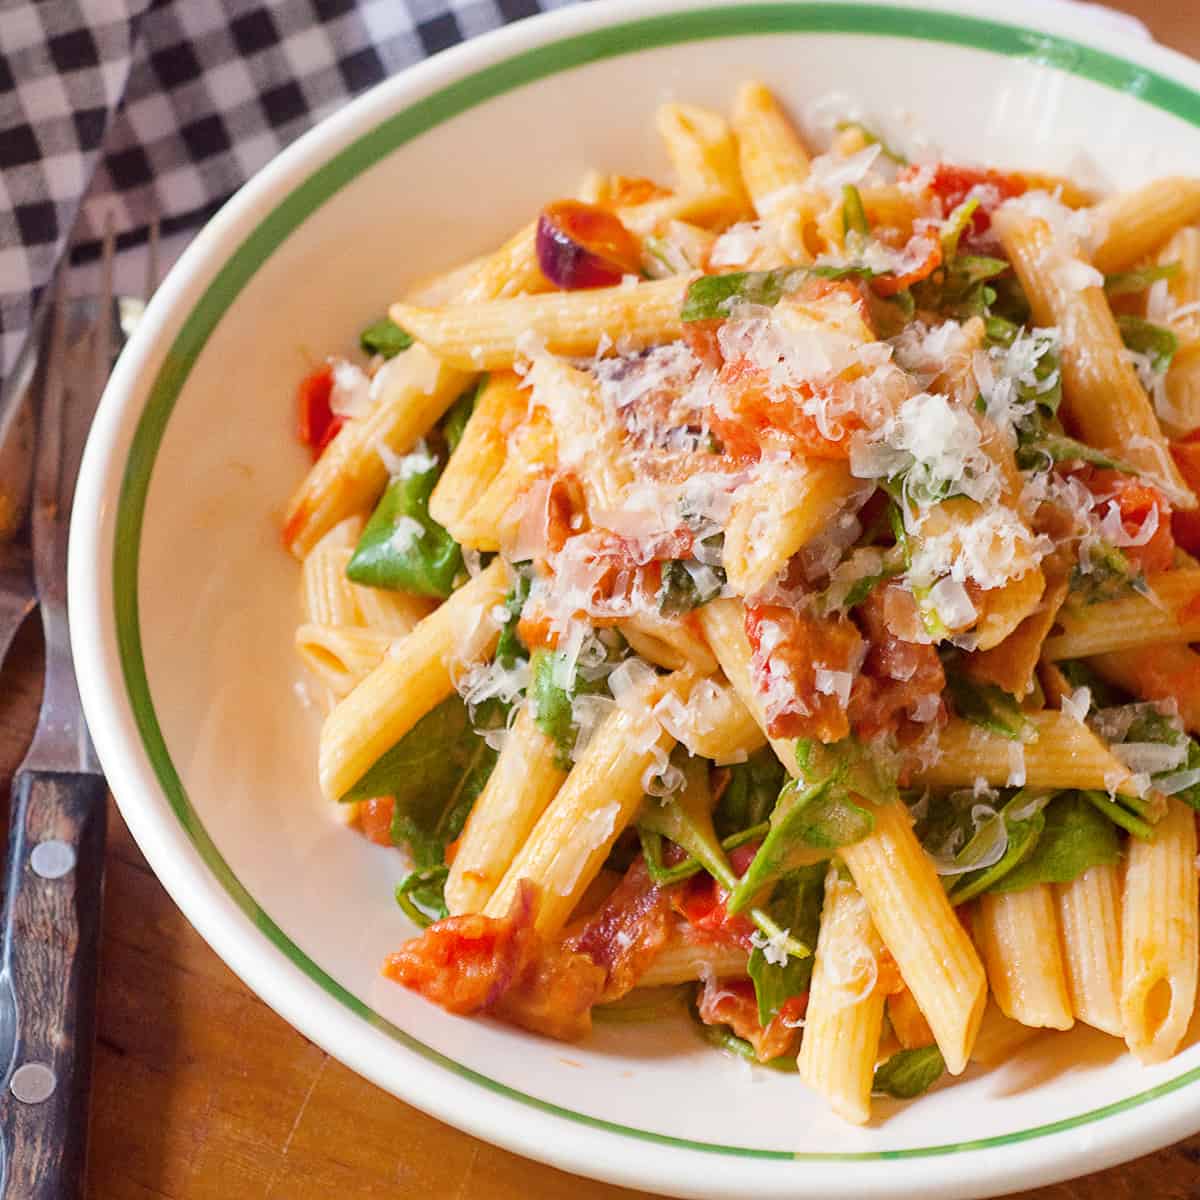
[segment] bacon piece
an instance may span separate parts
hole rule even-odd
[[[798,1049],[800,1031],[797,1024],[807,1008],[807,994],[789,999],[764,1029],[759,1020],[757,1002],[753,985],[749,980],[718,980],[710,978],[705,980],[697,1002],[698,1013],[703,1023],[711,1025],[724,1024],[753,1046],[758,1061],[764,1063],[785,1055],[794,1055]]]
[[[590,1010],[604,988],[604,971],[587,957],[562,946],[546,946],[534,927],[537,888],[523,879],[505,918],[491,918],[476,914],[451,917],[438,921],[386,959],[383,974],[454,1013],[464,1015],[488,1012],[525,1028],[562,1040],[578,1040],[591,1030]]]
[[[745,608],[745,628],[753,651],[752,662],[756,686],[763,699],[770,737],[788,738],[814,738],[826,743],[839,741],[851,732],[846,709],[839,695],[817,691],[816,670],[857,673],[866,647],[858,630],[847,617],[818,617],[787,606],[749,602]]]
[[[669,939],[673,922],[671,903],[667,893],[651,881],[644,859],[638,857],[601,909],[590,917],[582,928],[564,941],[567,949],[585,955],[605,971],[604,989],[599,1001],[606,1002],[616,1000],[633,988],[638,980]]]
[[[911,715],[930,695],[938,699],[936,714],[939,719],[945,714],[941,699],[946,686],[944,670],[934,647],[905,640],[898,635],[895,622],[889,619],[889,613],[897,607],[899,597],[911,598],[899,585],[892,583],[874,590],[859,608],[858,613],[868,639],[868,647],[861,674],[854,680],[848,710],[849,720],[858,736],[869,739],[881,733],[894,731],[901,718]]]

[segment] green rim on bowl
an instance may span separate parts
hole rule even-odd
[[[1124,1100],[1065,1119],[1014,1132],[965,1142],[889,1151],[846,1153],[794,1153],[698,1142],[639,1129],[569,1110],[519,1091],[465,1067],[405,1033],[340,985],[295,945],[241,884],[212,840],[188,798],[164,740],[151,698],[140,637],[137,584],[141,530],[152,470],[173,407],[191,369],[223,314],[269,256],[318,208],[351,181],[400,146],[462,112],[523,85],[586,64],[638,51],[703,39],[781,33],[834,33],[898,37],[959,45],[1048,65],[1123,92],[1200,126],[1200,95],[1173,81],[1115,56],[1045,33],[954,14],[870,5],[802,3],[733,5],[653,16],[569,37],[518,54],[450,84],[378,124],[311,175],[264,218],[235,251],[186,318],[151,389],[135,433],[124,474],[117,515],[113,562],[115,620],[123,677],[146,754],[173,811],[206,865],[244,914],[305,975],[352,1012],[428,1060],[494,1092],[545,1112],[595,1128],[667,1146],[750,1158],[848,1161],[913,1158],[1002,1146],[1072,1129],[1136,1107],[1200,1079],[1200,1067]]]

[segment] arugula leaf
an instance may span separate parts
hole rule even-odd
[[[820,863],[788,873],[778,883],[765,909],[775,922],[807,946],[815,946],[823,901],[826,866]],[[796,957],[789,954],[783,964],[768,962],[762,948],[756,947],[749,958],[748,973],[755,987],[760,1022],[765,1028],[786,1001],[807,991],[810,984],[813,966],[813,956]]]
[[[993,892],[1018,891],[1038,883],[1069,883],[1093,866],[1116,863],[1120,856],[1120,843],[1112,822],[1104,818],[1088,800],[1078,792],[1066,792],[1054,799],[1043,811],[1045,826],[1032,852],[1014,869],[991,886]]]
[[[1115,801],[1103,792],[1089,790],[1078,793],[1102,815],[1115,825],[1144,841],[1152,841],[1154,837],[1153,826],[1131,812],[1122,804]],[[1121,799],[1128,800],[1128,796]]]
[[[388,359],[409,348],[415,339],[388,317],[384,316],[364,329],[360,335],[360,344],[363,350],[372,354],[379,354]]]
[[[531,660],[531,678],[528,691],[535,723],[556,745],[556,764],[563,770],[569,770],[572,764],[571,756],[578,736],[578,727],[573,716],[573,701],[577,695],[605,693],[608,687],[606,678],[586,679],[576,669],[567,680],[565,655],[560,651],[541,648],[535,652]]]
[[[926,1092],[943,1074],[946,1064],[936,1044],[915,1049],[902,1050],[894,1054],[875,1070],[872,1091],[899,1099],[912,1099]]]
[[[410,919],[418,926],[424,928],[438,920],[446,918],[449,914],[444,895],[444,886],[450,870],[443,864],[412,872],[395,889],[396,902]]]
[[[873,279],[880,273],[861,265],[839,266],[785,267],[764,271],[747,271],[705,276],[696,279],[687,289],[680,317],[684,322],[727,318],[731,304],[738,301],[769,307],[776,305],[783,297],[798,289],[807,279],[815,277],[836,280],[851,278]]]
[[[340,798],[348,801],[390,796],[394,798],[392,838],[398,844],[407,842],[418,870],[443,864],[445,845],[459,835],[472,806],[494,766],[496,754],[472,728],[467,708],[457,694],[448,698],[420,720]]]
[[[856,186],[846,183],[843,187],[843,232],[848,237],[853,235],[865,239],[870,235],[870,226],[861,195]]]
[[[1090,548],[1088,555],[1090,570],[1085,572],[1079,563],[1073,566],[1068,579],[1069,589],[1073,596],[1086,605],[1117,598],[1129,589],[1144,591],[1146,586],[1144,575],[1120,549],[1105,541],[1101,541]]]
[[[756,827],[768,819],[786,779],[786,772],[770,746],[764,746],[749,756],[745,762],[731,766],[729,780],[714,813],[714,823],[723,839],[750,827]]]
[[[659,612],[667,616],[683,615],[718,596],[725,582],[725,573],[722,568],[704,566],[693,559],[683,560],[668,560],[662,564],[662,577],[657,599]]]
[[[523,609],[529,595],[532,579],[527,564],[516,564],[513,569],[513,583],[503,603],[506,615],[497,645],[495,658],[506,668],[510,668],[527,655],[527,650],[520,638],[518,628]]]
[[[1053,463],[1079,461],[1129,474],[1139,474],[1138,469],[1064,434],[1044,431],[1020,439],[1016,453],[1016,463],[1021,470],[1045,470]]]
[[[637,830],[642,851],[651,879],[661,886],[667,886],[684,881],[704,870],[703,864],[696,858],[690,855],[674,865],[668,866],[663,860],[663,836],[644,824],[638,824]],[[726,853],[765,835],[769,828],[768,822],[763,822],[728,836],[720,841],[721,850]]]
[[[1061,660],[1057,665],[1064,676],[1074,689],[1085,687],[1090,690],[1092,708],[1114,707],[1122,703],[1128,698],[1099,675],[1091,664],[1083,660]]]
[[[956,255],[928,279],[915,286],[914,293],[917,305],[964,321],[973,316],[986,316],[991,304],[996,298],[996,292],[990,281],[1008,272],[1011,266],[1003,259],[974,255]]]
[[[856,797],[883,802],[896,793],[881,780],[871,758],[852,738],[830,747],[812,743],[798,743],[797,764],[805,778],[791,781],[782,789],[770,819],[771,829],[726,903],[729,913],[741,911],[763,889],[789,871],[841,846],[861,840],[874,830],[874,815],[856,801]]]
[[[1153,371],[1157,374],[1164,374],[1168,369],[1179,345],[1177,336],[1169,329],[1133,315],[1122,314],[1116,319],[1124,343],[1129,350],[1149,357]]]
[[[461,550],[451,535],[430,516],[427,503],[442,469],[436,464],[427,469],[396,477],[388,487],[367,524],[346,569],[347,577],[357,583],[379,588],[401,590],[438,598],[449,597],[462,564]]]
[[[733,1054],[757,1066],[762,1066],[787,1073],[793,1073],[798,1070],[795,1055],[783,1055],[764,1063],[760,1063],[752,1045],[732,1032],[726,1025],[709,1025],[701,1020],[694,1002],[689,1007],[693,1018],[703,1037],[714,1048]]]
[[[484,374],[473,386],[468,388],[454,403],[442,419],[441,430],[446,441],[448,452],[453,453],[461,440],[467,424],[473,412],[480,392],[489,378]]]
[[[883,156],[899,166],[909,166],[909,160],[902,154],[893,148],[877,134],[861,122],[854,120],[845,120],[839,122],[836,127],[838,131],[853,129],[860,133],[866,145],[878,145]]]
[[[1018,327],[1025,326],[1031,319],[1031,309],[1023,288],[1014,272],[994,279],[993,287],[997,295],[989,307],[992,317],[1003,319]]]
[[[1181,268],[1181,263],[1177,261],[1160,265],[1153,265],[1127,272],[1113,273],[1105,276],[1104,287],[1107,294],[1111,297],[1136,293],[1146,290],[1159,280],[1173,278],[1178,274]]]
[[[1046,824],[1042,807],[1034,807],[1024,791],[1018,791],[1001,809],[1008,840],[1003,856],[992,865],[957,876],[950,885],[948,893],[951,903],[956,906],[986,892],[1028,858],[1034,849]]]
[[[953,658],[945,664],[947,688],[953,707],[960,717],[997,735],[1015,741],[1029,741],[1034,732],[1033,725],[1021,710],[1016,699],[995,684],[977,682],[955,667]]]
[[[943,259],[946,264],[952,262],[957,255],[960,239],[970,224],[979,204],[978,198],[972,197],[961,202],[946,219],[940,237]]]

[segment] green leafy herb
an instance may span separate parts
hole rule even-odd
[[[1173,278],[1180,272],[1181,265],[1178,261],[1165,264],[1149,266],[1128,272],[1113,273],[1106,276],[1104,284],[1105,290],[1110,297],[1136,293],[1146,290],[1159,280]]]
[[[475,385],[467,389],[454,403],[441,421],[441,430],[446,442],[449,453],[453,453],[460,441],[474,409],[479,394],[486,383],[488,377],[484,374]]]
[[[873,1092],[901,1099],[911,1099],[923,1094],[940,1078],[946,1068],[941,1052],[935,1044],[925,1047],[897,1052],[877,1068],[874,1075]]]
[[[851,278],[872,279],[880,273],[859,264],[845,266],[785,267],[764,271],[747,271],[699,277],[688,287],[680,316],[684,322],[728,317],[731,306],[738,301],[772,308],[785,296],[795,291],[808,279],[816,277],[837,280]]]
[[[843,232],[847,237],[856,236],[864,240],[870,233],[870,226],[860,192],[853,184],[845,184],[843,188]]]
[[[953,659],[946,664],[947,688],[952,705],[960,717],[997,735],[1014,741],[1030,741],[1034,733],[1033,725],[1021,710],[1015,698],[994,684],[977,682],[955,666]]]
[[[970,224],[979,204],[978,198],[972,197],[961,202],[952,212],[945,222],[940,237],[943,261],[950,264],[957,256],[960,239]]]
[[[367,524],[347,567],[346,574],[354,582],[373,587],[400,590],[440,598],[449,597],[462,564],[461,550],[451,535],[429,515],[428,500],[442,469],[436,462],[427,468],[400,475],[391,482]]]
[[[670,560],[663,563],[661,583],[657,597],[659,611],[666,616],[682,615],[706,603],[718,596],[725,582],[725,574],[722,568],[704,566],[694,560]]]
[[[1133,813],[1123,803],[1118,803],[1103,792],[1089,790],[1078,793],[1099,813],[1115,825],[1126,830],[1133,836],[1146,841],[1153,840],[1154,832],[1152,825]],[[1121,797],[1126,801],[1131,798]]]
[[[1124,343],[1129,350],[1148,357],[1153,371],[1158,375],[1167,371],[1178,348],[1178,338],[1170,329],[1150,322],[1140,317],[1124,314],[1118,317],[1118,324]]]
[[[840,131],[851,129],[858,131],[862,137],[866,145],[878,145],[883,156],[899,166],[906,166],[910,163],[906,157],[894,149],[877,134],[861,122],[852,120],[846,120],[838,123],[836,128]]]
[[[669,886],[692,877],[704,869],[703,864],[695,857],[689,856],[670,866],[666,865],[663,856],[664,837],[644,824],[639,824],[637,828],[640,843],[647,868],[653,882],[662,886]],[[769,828],[768,822],[763,822],[730,835],[720,841],[720,847],[725,854],[765,835]]]
[[[991,891],[1004,892],[1021,890],[1039,883],[1068,883],[1096,865],[1115,864],[1120,858],[1120,843],[1112,822],[1106,818],[1079,792],[1066,792],[1054,799],[1043,811],[1045,826],[1032,852],[1015,868],[992,886]]]
[[[518,628],[522,612],[531,588],[531,572],[522,564],[514,567],[514,581],[503,603],[506,616],[502,626],[495,657],[506,668],[511,668],[520,659],[526,656],[527,650],[520,638]]]
[[[723,839],[749,828],[767,821],[786,780],[786,772],[771,747],[765,746],[749,756],[746,761],[729,767],[729,781],[714,812],[714,824]]]
[[[379,354],[388,359],[409,348],[413,342],[413,338],[404,330],[389,318],[385,316],[364,329],[360,335],[360,346],[368,353]]]
[[[693,1018],[706,1042],[715,1048],[737,1056],[753,1064],[788,1073],[797,1072],[796,1058],[792,1055],[783,1055],[764,1063],[760,1063],[752,1045],[732,1032],[726,1025],[709,1025],[700,1018],[698,1011],[693,1003],[691,1010]]]
[[[1080,563],[1073,566],[1067,582],[1074,601],[1088,605],[1117,598],[1129,590],[1144,591],[1146,587],[1144,575],[1121,550],[1105,541],[1099,541],[1088,550],[1088,571]]]
[[[929,277],[914,287],[914,297],[918,307],[963,320],[976,316],[985,316],[996,298],[996,292],[990,281],[1010,270],[1008,261],[984,256],[956,254],[950,258]]]
[[[778,925],[807,946],[815,946],[821,913],[826,866],[822,863],[788,873],[779,881],[765,910]],[[811,980],[814,958],[787,955],[783,963],[769,961],[761,947],[756,947],[749,958],[748,973],[755,987],[760,1024],[765,1028],[786,1001],[807,991]]]
[[[1056,664],[1073,689],[1089,688],[1092,708],[1112,707],[1123,703],[1126,697],[1100,676],[1091,664],[1083,660],[1063,660]]]
[[[1045,826],[1044,805],[1050,797],[1032,797],[1023,790],[1017,792],[1000,810],[1008,840],[1001,859],[991,865],[956,876],[950,883],[948,892],[951,903],[957,906],[989,890],[1030,856]]]
[[[531,679],[528,691],[535,723],[555,743],[557,764],[561,770],[569,770],[572,763],[572,754],[578,735],[578,728],[573,713],[573,701],[577,695],[604,693],[607,689],[607,678],[586,679],[577,669],[570,669],[564,652],[542,648],[536,651],[531,660]]]
[[[443,864],[412,872],[395,889],[396,902],[410,919],[417,925],[423,928],[449,915],[444,895],[444,887],[448,874],[448,868]]]
[[[340,798],[348,801],[390,796],[394,798],[392,837],[397,844],[408,844],[418,870],[443,864],[445,846],[460,834],[470,809],[495,765],[496,754],[472,727],[466,706],[457,695],[449,697],[424,717],[388,751]]]
[[[1020,440],[1016,453],[1017,466],[1023,470],[1044,470],[1054,463],[1080,461],[1104,468],[1118,470],[1128,474],[1138,474],[1137,469],[1067,435],[1053,432],[1041,431]]]

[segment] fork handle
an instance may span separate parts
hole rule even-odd
[[[84,1197],[89,1094],[95,1025],[106,814],[106,785],[102,775],[24,770],[14,780],[4,909],[2,985],[12,985],[17,1026],[12,1070],[0,1094],[0,1127],[5,1131],[7,1169],[3,1174],[3,1200],[71,1200]],[[43,1067],[53,1072],[53,1090],[38,1099],[52,1080]]]

